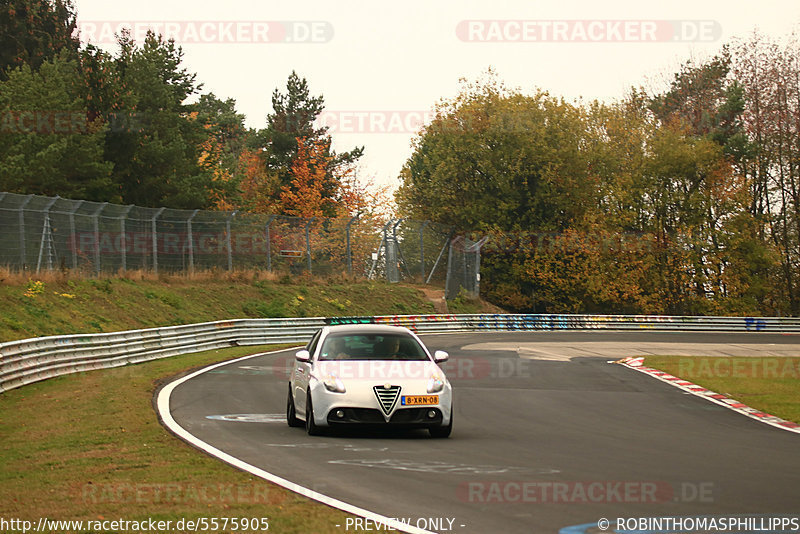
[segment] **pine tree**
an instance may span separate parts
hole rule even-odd
[[[71,0],[0,0],[0,81],[7,80],[12,70],[26,64],[34,70],[38,69],[44,62],[55,57],[63,48],[67,48],[73,56],[77,54],[79,43],[75,35],[76,25],[75,11]]]

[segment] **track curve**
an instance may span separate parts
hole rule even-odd
[[[421,336],[430,349],[448,350],[452,356],[446,370],[455,390],[455,427],[450,440],[431,440],[425,432],[382,434],[350,431],[313,438],[283,422],[287,376],[294,349],[242,359],[202,372],[171,389],[165,411],[186,433],[239,461],[353,505],[436,532],[557,532],[571,525],[594,522],[603,517],[644,517],[750,513],[796,513],[800,487],[800,437],[759,423],[620,366],[608,365],[607,360],[626,356],[638,346],[692,344],[701,353],[709,352],[800,355],[800,337],[763,334],[692,334],[641,332],[515,332],[507,333],[431,335]]]

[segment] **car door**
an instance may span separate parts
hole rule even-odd
[[[306,362],[295,360],[293,371],[293,378],[295,406],[296,411],[300,417],[305,418],[306,400],[306,396],[313,362],[313,358],[321,336],[321,329],[312,338],[306,347],[312,358],[312,361]]]

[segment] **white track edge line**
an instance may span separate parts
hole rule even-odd
[[[700,392],[691,390],[689,386],[681,385],[657,375],[649,372],[637,366],[631,366],[622,362],[623,366],[664,382],[693,395],[727,408],[730,410],[745,416],[751,419],[774,427],[783,430],[795,433],[800,433],[800,428],[793,428],[784,426],[779,423],[767,420],[756,416],[747,412],[740,408],[736,408],[721,400],[713,398]],[[691,385],[695,387],[702,387],[695,384]],[[774,418],[771,414],[767,414]]]
[[[159,392],[157,400],[158,413],[164,425],[177,436],[183,440],[230,465],[289,490],[326,505],[354,515],[368,519],[399,531],[411,534],[436,534],[350,504],[317,492],[261,469],[220,450],[196,437],[177,423],[172,416],[169,407],[171,395],[175,388],[187,381],[213,369],[226,365],[269,354],[274,354],[283,350],[279,350],[251,355],[223,362],[206,367],[167,384]]]

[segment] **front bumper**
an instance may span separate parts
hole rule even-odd
[[[383,410],[373,389],[380,384],[370,383],[346,384],[347,389],[345,393],[330,392],[320,381],[314,381],[311,390],[312,402],[314,409],[314,421],[317,426],[352,425],[399,426],[411,428],[427,428],[439,426],[446,426],[450,423],[452,402],[452,388],[447,382],[443,390],[432,395],[438,395],[438,402],[419,406],[402,406],[401,396],[429,396],[426,390],[427,381],[416,381],[410,384],[393,384],[401,386],[396,403],[388,414]]]
[[[442,411],[438,408],[428,406],[422,407],[406,408],[395,410],[387,422],[380,409],[358,408],[336,408],[329,411],[326,418],[328,425],[340,425],[357,424],[383,426],[387,425],[417,428],[428,428],[434,426],[442,426],[444,419]]]

